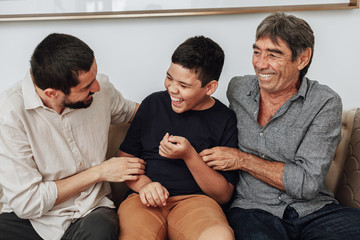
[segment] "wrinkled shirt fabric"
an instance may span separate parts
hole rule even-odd
[[[107,196],[110,192],[110,187],[108,183],[100,182],[90,187],[61,204],[54,206],[57,196],[57,188],[54,181],[71,176],[101,163],[105,160],[108,140],[108,134],[110,123],[129,122],[135,110],[135,103],[125,99],[114,87],[105,75],[98,74],[97,79],[100,85],[101,90],[93,95],[93,102],[88,108],[80,109],[73,109],[67,108],[60,114],[44,105],[37,94],[29,72],[24,79],[0,95],[0,184],[3,189],[3,196],[0,200],[3,204],[2,212],[15,212],[18,217],[30,220],[31,224],[40,236],[45,239],[60,239],[64,232],[72,222],[84,216],[95,208],[102,206],[113,208],[114,204]]]
[[[333,158],[335,150],[341,139],[341,128],[342,106],[340,97],[328,87],[304,77],[297,93],[284,103],[268,123],[263,127],[257,122],[259,109],[260,91],[257,76],[253,75],[234,77],[229,83],[227,94],[230,104],[230,108],[234,110],[237,116],[237,122],[239,145],[241,151],[252,154],[268,161],[285,163],[282,181],[285,187],[284,192],[261,181],[244,171],[239,171],[239,182],[236,188],[236,196],[231,206],[247,209],[261,209],[281,218],[287,206],[293,207],[301,218],[321,208],[328,203],[336,202],[332,193],[325,187],[325,180]]]

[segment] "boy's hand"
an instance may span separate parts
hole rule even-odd
[[[140,199],[142,203],[148,207],[150,206],[155,207],[161,207],[166,205],[166,201],[169,195],[169,193],[165,187],[163,187],[160,183],[156,182],[150,182],[141,188],[139,192]]]
[[[160,143],[159,150],[159,154],[164,157],[172,159],[186,159],[188,158],[193,154],[197,152],[195,150],[186,138],[178,136],[170,136],[167,132]]]

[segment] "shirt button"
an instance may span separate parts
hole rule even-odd
[[[278,199],[281,200],[282,200],[281,196],[279,194]]]
[[[267,156],[263,154],[261,157],[264,158]]]
[[[258,135],[263,136],[263,133],[262,132]]]
[[[73,139],[72,138],[68,138],[68,142],[72,142]]]

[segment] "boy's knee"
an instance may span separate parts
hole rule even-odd
[[[213,226],[209,228],[202,232],[199,238],[199,240],[215,240],[219,239],[228,240],[234,240],[234,235],[233,231],[229,226],[223,225],[216,225],[218,226]]]

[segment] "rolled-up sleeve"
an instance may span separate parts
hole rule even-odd
[[[39,217],[46,213],[53,207],[57,197],[57,189],[56,184],[52,181],[44,181],[42,176],[38,170],[26,135],[23,128],[20,123],[16,121],[10,122],[2,118],[0,122],[0,182],[2,186],[4,195],[3,199],[4,207],[3,211],[14,211],[18,217],[27,219]]]
[[[294,161],[287,161],[285,165],[283,176],[283,181],[287,194],[298,199],[312,199],[316,197],[321,189],[324,188],[325,180],[329,169],[337,146],[341,138],[341,121],[342,105],[340,97],[334,97],[325,102],[313,119],[307,130],[295,155]]]

